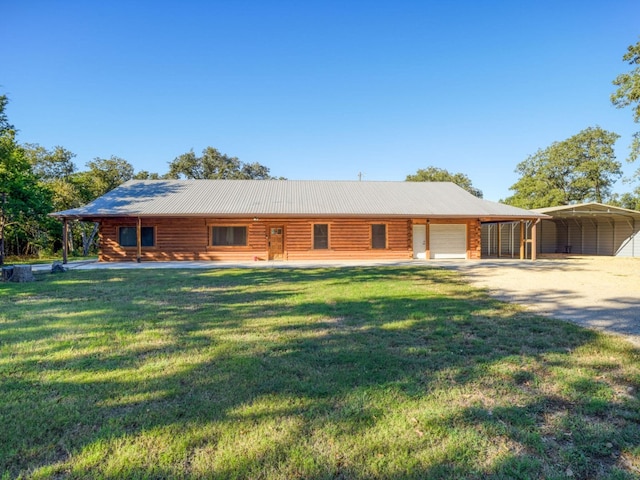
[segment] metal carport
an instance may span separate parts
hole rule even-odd
[[[568,253],[574,254],[634,257],[640,257],[640,212],[604,204],[592,202],[581,204],[560,206],[537,209],[532,211],[549,215],[551,219],[542,220],[538,227],[538,234],[537,251],[541,254]]]

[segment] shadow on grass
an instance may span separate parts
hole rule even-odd
[[[619,461],[622,452],[640,448],[639,414],[591,378],[559,382],[567,391],[561,395],[537,385],[551,371],[574,368],[571,351],[600,341],[598,335],[566,323],[525,315],[470,288],[454,273],[441,270],[388,268],[276,270],[78,272],[28,285],[0,286],[3,307],[0,343],[3,399],[0,405],[0,466],[10,477],[42,469],[42,476],[162,477],[207,475],[223,478],[263,477],[338,478],[526,478],[564,474],[569,468],[579,479],[604,473],[626,478]],[[640,379],[617,374],[616,366],[604,364],[592,368],[637,391]],[[505,449],[482,463],[495,438]],[[566,431],[582,433],[582,441],[568,444]],[[128,458],[115,466],[108,461],[109,455]],[[616,354],[638,357],[631,347]],[[520,403],[505,406],[499,395]],[[601,428],[589,429],[587,421],[595,419]],[[388,430],[399,437],[388,440]]]

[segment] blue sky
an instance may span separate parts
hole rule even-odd
[[[23,1],[0,5],[0,92],[9,95],[8,118],[19,130],[19,140],[51,148],[59,144],[77,154],[75,161],[81,170],[94,157],[122,156],[137,169],[165,173],[171,160],[191,149],[199,153],[208,145],[245,162],[258,162],[269,167],[272,175],[296,179],[356,180],[360,171],[366,180],[403,180],[418,169],[433,166],[467,174],[488,200],[505,198],[516,179],[515,165],[537,150],[595,125],[622,135],[615,148],[620,161],[626,157],[632,133],[640,127],[633,123],[631,110],[616,110],[609,101],[614,77],[629,68],[621,59],[627,47],[640,39],[640,4],[635,0],[559,1],[245,1]],[[628,175],[636,168],[623,162]],[[620,182],[616,191],[631,190]]]

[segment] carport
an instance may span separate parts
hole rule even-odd
[[[542,220],[538,226],[538,234],[537,251],[541,254],[552,254],[557,253],[630,257],[640,257],[640,212],[604,204],[592,202],[574,205],[567,205],[537,209],[533,211],[548,215],[553,218]]]

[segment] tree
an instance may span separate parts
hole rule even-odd
[[[79,184],[85,193],[86,201],[90,201],[114,189],[134,177],[134,168],[128,161],[116,156],[112,156],[107,159],[97,157],[94,160],[87,163],[89,170],[79,174]]]
[[[628,62],[628,64],[635,67],[629,72],[618,75],[612,83],[618,87],[611,97],[612,103],[618,108],[632,107],[634,122],[640,123],[640,40],[636,44],[628,47],[627,52],[623,57],[623,61]],[[628,161],[633,163],[640,155],[640,132],[636,132],[633,137]]]
[[[8,97],[5,95],[0,95],[0,136],[12,130],[15,134],[15,127],[9,123],[8,118],[6,112],[6,107],[8,103]]]
[[[82,197],[76,179],[77,175],[76,166],[72,160],[76,155],[63,147],[57,146],[51,151],[37,144],[23,144],[25,155],[32,167],[33,172],[41,182],[48,186],[53,195],[53,208],[57,211],[78,207],[84,203],[86,199]]]
[[[24,144],[25,154],[32,166],[34,174],[44,181],[48,181],[58,179],[68,180],[76,171],[76,166],[73,161],[75,154],[61,146],[57,146],[50,151],[37,144]]]
[[[40,227],[46,219],[46,214],[51,211],[51,192],[38,181],[25,154],[25,150],[16,142],[16,133],[14,127],[8,123],[5,109],[8,102],[6,95],[1,95],[0,100],[0,221],[0,264],[3,263],[6,250],[6,239],[9,233],[15,240],[11,253],[29,253],[43,247],[47,239],[42,235],[45,230]]]
[[[633,192],[629,193],[629,192],[621,194],[622,195],[617,194],[613,195],[611,199],[607,202],[612,205],[633,210],[640,210],[640,187],[637,187]]]
[[[169,174],[165,175],[169,178],[179,179],[181,178],[194,179],[274,179],[269,174],[269,168],[257,163],[247,164],[242,162],[236,157],[231,157],[221,153],[216,149],[212,147],[208,147],[203,150],[201,157],[198,157],[192,150],[175,158],[170,164]]]
[[[467,175],[460,173],[453,174],[444,169],[431,166],[424,169],[420,169],[413,175],[407,175],[405,181],[426,182],[430,181],[435,182],[452,182],[479,198],[483,198],[483,194],[481,190],[474,187],[471,181]]]
[[[145,170],[141,170],[135,174],[133,178],[137,180],[157,180],[163,178],[157,173],[152,173]]]
[[[505,203],[527,209],[563,205],[579,202],[592,201],[601,202],[610,195],[612,186],[622,175],[621,164],[616,160],[613,147],[619,136],[598,127],[590,127],[561,142],[555,142],[544,150],[540,150],[517,165],[516,172],[520,174],[520,179],[509,189],[515,192],[513,196],[506,199]]]

